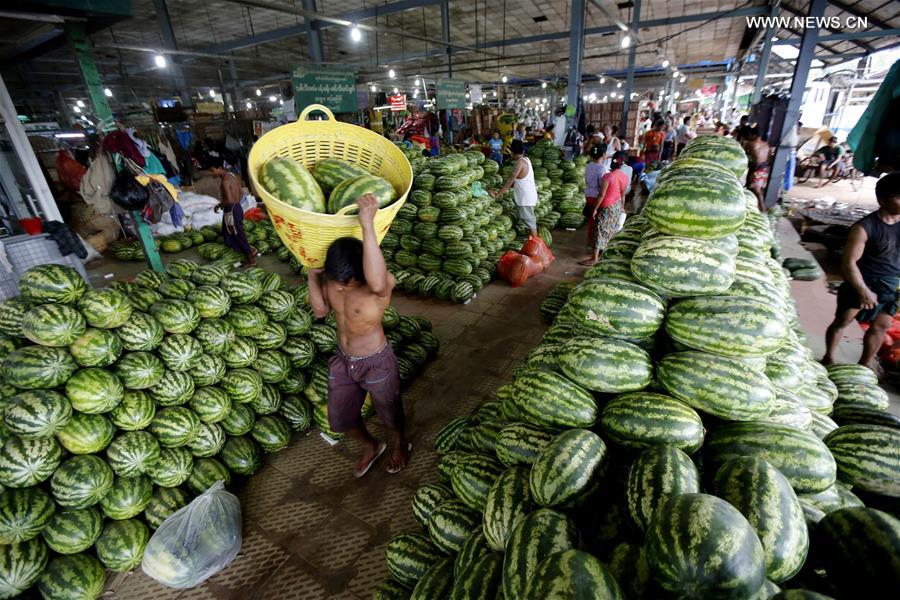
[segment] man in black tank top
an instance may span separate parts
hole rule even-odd
[[[877,352],[898,308],[898,288],[900,284],[900,171],[881,177],[876,186],[876,193],[879,209],[858,221],[851,229],[844,251],[842,268],[845,280],[839,288],[836,315],[826,334],[827,351],[822,360],[824,364],[832,363],[843,330],[854,318],[860,322],[869,322],[870,326],[864,337],[864,347],[859,364],[875,368],[874,360]]]

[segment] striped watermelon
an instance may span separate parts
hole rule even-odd
[[[838,391],[837,399],[834,403],[835,408],[845,406],[862,407],[866,407],[878,410],[887,410],[890,405],[889,397],[886,391],[879,386],[873,384],[843,383],[836,386]]]
[[[431,600],[435,598],[444,598],[448,597],[454,582],[453,571],[453,559],[448,557],[439,560],[426,571],[417,583],[409,597],[412,600]]]
[[[608,560],[607,564],[610,571],[622,587],[627,598],[649,598],[662,597],[663,593],[653,581],[647,562],[645,547],[641,544],[624,542],[613,548]]]
[[[78,311],[66,305],[46,304],[36,306],[27,311],[23,318],[21,327],[22,335],[33,342],[44,346],[59,347],[68,346],[85,333],[86,328],[84,319]]]
[[[505,426],[498,434],[495,451],[500,461],[507,466],[513,466],[522,464],[527,465],[532,464],[543,449],[555,437],[554,433],[529,424],[516,422]]]
[[[441,428],[436,435],[434,442],[435,451],[439,454],[444,454],[454,449],[462,433],[470,424],[474,424],[469,416],[461,416],[453,418]]]
[[[828,581],[836,587],[842,598],[874,598],[883,597],[886,590],[895,589],[900,582],[900,569],[896,566],[900,555],[900,521],[894,516],[872,508],[852,507],[837,510],[825,516],[812,531],[811,550],[811,560],[816,566],[827,570]]]
[[[91,507],[83,509],[57,510],[48,524],[41,532],[43,539],[50,548],[59,554],[74,554],[86,550],[92,546],[102,531],[104,518],[96,508]]]
[[[73,509],[84,509],[95,505],[112,488],[114,477],[113,472],[105,461],[95,455],[78,455],[67,459],[54,473],[51,479],[51,489],[54,499],[61,507]]]
[[[156,406],[154,400],[144,392],[136,390],[126,390],[122,401],[107,415],[114,426],[122,430],[129,431],[136,431],[146,428],[152,420],[155,414]]]
[[[443,501],[453,498],[453,491],[445,485],[438,483],[433,483],[424,485],[417,489],[413,497],[412,504],[413,515],[423,528],[427,529],[428,520],[433,510]]]
[[[106,573],[102,564],[90,554],[79,553],[70,555],[58,556],[51,560],[39,580],[38,585],[40,592],[45,599],[64,600],[96,600],[103,593]]]
[[[382,177],[366,173],[343,181],[335,186],[328,199],[326,211],[330,214],[336,214],[348,207],[353,207],[340,214],[356,214],[358,210],[355,206],[356,201],[364,194],[374,194],[380,209],[392,203],[397,198],[397,193],[392,184]]]
[[[220,382],[220,386],[231,398],[235,403],[251,403],[258,400],[262,392],[263,381],[258,373],[250,369],[242,368],[228,370]]]
[[[310,329],[309,336],[314,344],[317,351],[323,354],[329,354],[334,352],[337,347],[337,333],[335,328],[327,325],[317,324],[313,324]]]
[[[372,596],[372,600],[409,600],[411,591],[392,578],[388,578],[377,585],[373,591]]]
[[[106,448],[112,440],[115,433],[115,428],[109,420],[104,415],[83,413],[75,411],[70,419],[66,424],[55,436],[65,449],[74,454],[91,454],[99,452]]]
[[[43,438],[31,439],[12,436],[8,437],[0,450],[0,484],[6,487],[20,488],[36,485],[44,481],[51,476],[60,463],[62,456],[62,450],[56,440],[52,438]]]
[[[258,301],[258,305],[266,314],[271,321],[283,322],[287,320],[295,310],[296,300],[290,292],[282,290],[271,290],[263,293]]]
[[[95,545],[98,558],[110,571],[121,572],[130,571],[139,565],[150,536],[147,526],[142,522],[136,519],[125,519],[127,520],[108,521]]]
[[[852,424],[839,427],[825,436],[824,441],[837,465],[838,475],[841,480],[863,491],[893,497],[900,497],[900,429],[872,424]]]
[[[524,466],[517,466],[506,470],[495,480],[488,493],[485,504],[483,522],[483,532],[487,544],[491,549],[499,552],[503,551],[512,532],[520,520],[533,510],[535,504],[532,499],[529,484],[529,469]]]
[[[727,169],[739,179],[743,178],[748,168],[748,158],[740,144],[727,137],[711,135],[703,135],[695,138],[689,142],[679,155],[680,160],[691,159],[698,159],[718,164]],[[708,173],[708,168],[704,165],[701,170]]]
[[[49,522],[57,508],[49,494],[37,487],[30,488],[6,490],[0,497],[0,545],[11,544],[21,544],[38,536],[40,532]]]
[[[22,323],[25,315],[31,307],[31,302],[20,296],[15,296],[0,303],[0,333],[15,338],[23,337],[22,330]]]
[[[19,595],[25,592],[37,581],[47,564],[49,554],[46,545],[37,538],[21,544],[13,544],[0,546],[0,597],[5,598],[19,597]]]
[[[185,299],[195,287],[194,283],[188,279],[174,278],[169,278],[160,283],[156,291],[164,297],[178,299]]]
[[[428,523],[428,530],[431,540],[437,548],[446,553],[454,553],[459,551],[462,544],[468,536],[480,526],[481,514],[477,511],[470,508],[460,500],[450,499],[441,503],[431,512]]]
[[[291,437],[291,429],[289,424],[284,418],[277,415],[269,414],[258,417],[251,430],[251,436],[262,448],[265,452],[270,453],[278,452],[283,449],[289,444]]]
[[[626,507],[629,515],[639,530],[646,531],[655,513],[668,498],[687,493],[696,493],[700,491],[700,477],[695,465],[685,453],[674,447],[660,444],[643,450],[634,461],[628,470],[625,488]]]
[[[196,413],[183,406],[175,406],[161,409],[157,411],[153,419],[148,427],[148,431],[158,439],[161,446],[165,448],[175,448],[187,445],[196,437],[200,424],[200,420]]]
[[[216,355],[221,355],[227,352],[236,339],[236,335],[232,326],[222,319],[204,319],[197,327],[192,336],[199,341],[204,352]]]
[[[511,396],[503,401],[503,412],[510,419],[523,420],[548,429],[557,429],[592,426],[597,419],[597,409],[594,399],[587,391],[558,374],[537,370],[529,371],[517,379],[513,384]]]
[[[47,303],[74,304],[87,292],[87,286],[81,275],[72,267],[52,263],[38,265],[27,270],[19,279],[18,284],[20,293],[25,299],[35,303]]]
[[[106,453],[108,463],[119,478],[135,478],[146,472],[149,465],[157,461],[160,456],[160,445],[156,438],[148,432],[142,431],[131,431],[119,435],[108,447]]]
[[[24,438],[36,438],[52,436],[64,426],[71,417],[72,411],[71,403],[62,395],[52,390],[33,390],[19,393],[13,396],[6,402],[3,412],[3,423],[10,432]]]
[[[307,429],[311,426],[312,412],[312,406],[306,398],[296,394],[285,393],[282,388],[282,401],[279,410],[279,414],[286,419],[293,430],[299,431],[303,431]]]
[[[670,298],[720,294],[728,290],[734,281],[735,269],[734,260],[730,254],[714,243],[687,238],[660,236],[642,242],[631,258],[631,271],[636,280],[658,293]]]
[[[78,300],[78,308],[84,316],[90,326],[103,329],[117,328],[128,321],[132,313],[132,306],[127,296],[118,290],[108,288],[100,290],[89,290]]]
[[[267,350],[259,353],[256,359],[252,364],[253,369],[257,371],[264,382],[271,384],[278,383],[287,377],[291,367],[291,361],[287,355],[277,350]]]
[[[258,175],[260,184],[277,199],[296,208],[310,212],[321,213],[326,213],[326,204],[323,192],[313,175],[300,163],[289,158],[281,157],[274,157],[262,165]]]
[[[115,373],[126,390],[142,390],[150,388],[162,381],[166,373],[164,364],[157,356],[149,352],[140,351],[126,353],[115,363]]]
[[[316,354],[316,347],[310,340],[304,337],[289,337],[280,350],[288,356],[294,369],[303,369],[309,366],[315,358]]]
[[[189,477],[186,482],[188,488],[196,494],[200,494],[204,492],[217,481],[222,481],[226,487],[230,484],[231,476],[227,468],[220,462],[213,458],[200,458],[195,460]]]
[[[766,577],[777,583],[787,580],[799,572],[806,559],[809,543],[807,527],[799,501],[788,480],[773,466],[757,455],[728,460],[717,471],[714,482],[715,493],[742,513],[756,532],[762,544],[765,557]]]
[[[674,340],[691,348],[729,357],[762,357],[777,351],[785,342],[787,330],[783,314],[776,308],[754,299],[723,296],[711,296],[686,299],[676,304],[666,317],[666,331]]]
[[[832,416],[835,422],[841,425],[858,424],[866,424],[886,426],[900,429],[900,417],[885,411],[864,407],[847,406],[843,407],[836,407]]]
[[[856,364],[833,364],[826,367],[827,372],[830,379],[837,384],[842,383],[856,383],[878,385],[878,378],[874,371],[865,366]]]
[[[202,346],[194,337],[184,334],[173,334],[165,337],[157,349],[157,353],[170,371],[182,372],[189,371],[197,364],[203,352]]]
[[[224,360],[219,356],[203,353],[200,357],[195,365],[188,373],[191,377],[197,386],[211,386],[217,384],[225,374],[226,370],[226,365]]]
[[[803,494],[798,497],[801,503],[809,505],[826,514],[830,513],[841,508],[857,506],[864,506],[863,502],[842,482],[839,482],[823,491],[816,494]]]
[[[163,296],[155,290],[140,286],[138,286],[129,293],[129,299],[133,307],[133,311],[148,311],[151,305],[158,301],[162,300]]]
[[[252,428],[255,418],[255,414],[249,405],[233,403],[231,411],[227,415],[220,423],[223,428],[229,435],[238,436],[248,433]]]
[[[217,455],[223,448],[226,440],[226,436],[222,427],[216,424],[201,423],[198,434],[188,446],[188,447],[194,457],[207,458]]]
[[[571,505],[581,500],[596,487],[606,456],[606,447],[602,439],[593,432],[583,429],[571,429],[560,434],[543,449],[532,465],[530,473],[530,490],[536,504],[547,507]]]
[[[739,181],[734,178],[685,175],[669,177],[654,187],[653,191],[644,208],[649,224],[665,234],[702,239],[713,239],[737,232],[743,225],[746,213],[746,206]]]
[[[142,476],[130,478],[116,478],[112,488],[100,501],[100,506],[104,514],[111,519],[118,520],[129,519],[141,513],[149,502],[152,496],[153,486],[148,478]]]
[[[232,401],[226,392],[218,387],[211,386],[207,387],[201,387],[196,390],[190,400],[190,407],[198,416],[203,423],[218,423],[227,417],[232,408]]]
[[[619,446],[634,449],[642,449],[662,444],[670,445],[691,454],[701,447],[704,439],[705,431],[701,418],[691,407],[669,396],[650,392],[636,392],[616,397],[605,405],[600,416],[600,431],[604,438]]]
[[[180,406],[186,403],[190,400],[194,393],[194,378],[188,374],[177,371],[167,371],[162,379],[155,385],[147,391],[150,397],[154,399],[159,406]]]
[[[169,278],[166,274],[150,270],[145,270],[135,276],[134,284],[135,284],[151,290],[156,290],[162,282],[167,280]]]
[[[577,549],[569,549],[548,556],[541,561],[526,589],[526,598],[586,598],[616,600],[624,600],[625,596],[609,569],[593,555]]]
[[[187,334],[192,332],[200,322],[200,312],[189,302],[184,300],[170,299],[165,299],[154,303],[149,308],[149,312],[159,323],[166,332],[172,334],[178,333]]]
[[[730,459],[745,456],[758,456],[769,462],[785,476],[797,493],[815,493],[823,491],[835,483],[837,469],[835,461],[827,446],[812,433],[785,426],[761,422],[746,422],[721,425],[710,432],[704,445],[704,453],[710,464],[719,465]]]
[[[244,436],[229,437],[224,446],[221,455],[222,460],[227,468],[234,473],[249,476],[256,472],[261,465],[262,459],[262,452],[260,447],[252,437]]]
[[[363,175],[368,173],[365,169],[351,162],[338,158],[324,158],[317,162],[312,173],[316,181],[319,185],[323,193],[327,196],[337,185],[346,180]]]
[[[270,320],[267,326],[262,331],[251,338],[256,344],[259,350],[268,350],[281,349],[287,338],[287,332],[285,327],[280,323],[274,322]]]
[[[69,345],[69,351],[80,366],[85,367],[95,366],[100,367],[105,367],[114,363],[122,352],[123,345],[118,335],[110,330],[89,328],[81,336]]]
[[[170,488],[158,487],[154,491],[151,499],[144,511],[144,518],[148,525],[154,530],[158,528],[164,520],[189,503],[191,499],[190,495],[182,489],[177,487]]]
[[[754,530],[741,513],[725,501],[706,494],[689,493],[671,497],[658,508],[647,532],[646,545],[648,563],[654,578],[664,589],[675,594],[690,590],[696,598],[724,597],[750,598],[761,588],[765,580],[765,558],[762,546]]]
[[[557,364],[564,375],[574,382],[589,390],[606,393],[617,393],[642,389],[650,384],[653,374],[653,366],[649,355],[641,348],[628,342],[611,338],[581,337],[574,337],[560,346],[556,352]]]
[[[80,369],[66,382],[65,387],[66,394],[73,408],[78,411],[89,414],[97,414],[107,412],[115,408],[121,401],[124,395],[124,388],[121,380],[114,374],[106,369],[95,367]]]
[[[162,447],[159,459],[147,466],[146,473],[156,486],[168,488],[178,486],[185,482],[192,474],[195,464],[191,452],[182,447],[176,448],[168,448]],[[202,493],[205,489],[197,493]]]
[[[750,368],[748,364],[737,360],[697,351],[686,351],[666,355],[657,365],[657,377],[661,386],[673,396],[694,408],[724,419],[746,421],[766,416],[774,407],[776,393],[762,371]]]
[[[474,563],[478,561],[483,557],[492,553],[481,528],[477,528],[467,536],[454,560],[454,573],[458,581],[462,573],[466,570]]]
[[[160,323],[152,316],[143,312],[133,311],[130,319],[125,323],[115,330],[123,348],[130,351],[153,351],[163,339],[164,331]]]
[[[503,559],[501,555],[490,553],[481,556],[470,562],[462,569],[456,569],[456,579],[449,596],[449,600],[490,600],[498,597],[502,588],[502,577]]]
[[[77,369],[77,365],[71,355],[64,349],[39,346],[27,346],[10,352],[3,361],[1,372],[4,380],[15,387],[26,389],[46,389],[55,388],[65,383]]]
[[[251,305],[240,305],[235,307],[223,317],[234,328],[235,332],[238,336],[242,336],[249,337],[257,334],[265,328],[268,322],[268,318],[265,312],[261,308]]]
[[[444,553],[435,546],[426,535],[417,533],[404,533],[396,536],[388,543],[386,551],[386,561],[388,570],[393,578],[408,589],[412,589],[424,575],[428,568],[443,557]]]
[[[461,501],[471,509],[483,511],[488,493],[493,483],[502,471],[502,466],[494,457],[474,453],[460,458],[452,469],[450,479],[452,488]]]
[[[232,306],[231,298],[225,290],[217,286],[211,285],[196,287],[188,294],[186,299],[196,308],[201,318],[216,318],[225,316],[228,313]]]
[[[232,272],[223,277],[219,284],[220,287],[226,291],[231,298],[233,304],[249,304],[257,301],[262,294],[262,286],[260,281],[247,272]]]
[[[643,338],[654,334],[662,324],[665,311],[665,305],[658,295],[642,285],[614,279],[593,279],[585,281],[574,288],[570,294],[567,309],[582,330],[590,334],[602,336],[606,335],[629,339]]]
[[[578,536],[574,524],[564,515],[550,509],[543,508],[530,513],[516,525],[507,543],[503,566],[502,585],[505,600],[531,600],[527,593],[527,587],[537,572],[539,563],[549,555],[574,548],[578,545]]]

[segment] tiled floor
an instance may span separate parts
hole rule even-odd
[[[412,463],[399,475],[386,474],[383,460],[361,481],[351,477],[359,447],[347,440],[331,447],[315,433],[297,436],[286,450],[269,457],[265,466],[237,488],[244,519],[243,550],[234,563],[196,589],[182,591],[166,589],[138,571],[112,579],[107,585],[112,597],[124,600],[250,599],[345,600],[369,599],[373,588],[388,575],[383,561],[386,544],[396,534],[416,528],[410,505],[415,488],[436,478],[432,439],[441,426],[456,415],[467,414],[510,378],[513,367],[537,342],[545,329],[537,309],[549,289],[557,282],[580,275],[584,269],[576,265],[586,235],[582,232],[555,232],[557,261],[546,271],[515,290],[501,282],[493,282],[465,306],[407,296],[394,297],[394,306],[404,314],[420,314],[430,318],[441,343],[440,354],[404,392],[409,433],[414,446]],[[95,281],[114,268],[122,274],[121,263],[98,263],[91,268]],[[262,266],[284,272],[284,265],[262,259]],[[384,437],[375,419],[372,430]]]

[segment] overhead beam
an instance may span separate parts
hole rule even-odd
[[[854,44],[861,48],[870,52],[873,52],[875,49],[868,43],[856,40],[851,40]],[[784,7],[787,11],[797,16],[806,16],[803,12],[785,3]],[[825,27],[826,31],[834,32],[832,28]]]
[[[779,137],[779,144],[772,159],[770,173],[764,196],[764,203],[766,208],[770,208],[775,205],[780,195],[789,154],[794,149],[788,144],[789,136],[799,120],[802,101],[809,75],[811,65],[819,35],[819,28],[813,27],[804,30],[790,88],[790,95]],[[807,16],[814,18],[822,18],[828,0],[811,0]]]
[[[178,50],[177,40],[173,30],[166,0],[153,0],[161,36],[164,48],[168,50]],[[174,60],[168,67],[172,74],[172,80],[173,84],[181,98],[182,106],[189,107],[193,104],[190,93],[180,67]]]
[[[762,51],[758,63],[758,71],[751,102],[752,106],[760,101],[763,86],[770,58],[773,37],[775,32],[775,19],[781,11],[781,4],[780,0],[776,0],[771,7],[769,24],[766,28]]]
[[[628,115],[630,108],[631,96],[634,84],[636,53],[638,41],[636,40],[629,46],[628,63],[628,68],[626,76],[626,83],[619,129],[620,135],[624,137],[628,134]],[[641,6],[641,0],[633,0],[631,30],[635,31],[639,30]],[[636,141],[635,132],[631,131],[631,139]]]
[[[582,67],[584,51],[584,36],[586,9],[585,0],[571,0],[569,50],[569,64],[567,92],[567,127],[574,127],[577,122],[578,107],[581,96],[580,90],[582,75]],[[554,134],[558,140],[560,135],[564,136],[566,132],[555,131]]]
[[[866,18],[870,24],[883,29],[891,29],[892,27],[887,23],[873,16],[869,13],[856,7],[837,0],[829,0],[829,4],[840,10],[861,18]]]
[[[322,65],[324,58],[321,31],[317,26],[319,22],[312,19],[304,18],[306,32],[308,49],[311,61],[318,65]],[[316,0],[302,0],[302,6],[306,11],[317,12]]]
[[[824,35],[818,37],[818,43],[829,42],[851,41],[859,39],[873,38],[892,37],[900,36],[900,28],[892,28],[894,29],[872,30],[867,30],[855,32],[849,32],[835,33]],[[776,41],[773,45],[797,45],[801,43],[803,38],[792,38]],[[873,48],[873,51],[882,50],[879,48]]]
[[[452,78],[452,59],[450,41],[451,38],[450,27],[449,0],[445,0],[440,4],[441,10],[442,38],[445,45],[444,50],[444,61],[446,68],[446,74],[448,78]]]

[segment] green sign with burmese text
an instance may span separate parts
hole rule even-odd
[[[464,80],[450,79],[438,79],[436,83],[437,109],[463,109],[466,105],[466,84]]]
[[[294,100],[296,110],[298,114],[307,106],[311,104],[322,104],[335,113],[357,112],[358,108],[356,78],[355,70],[337,69],[324,69],[305,66],[294,68],[293,77]]]

